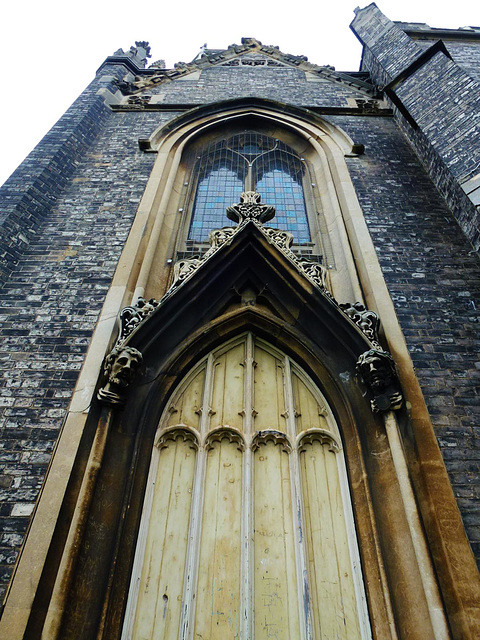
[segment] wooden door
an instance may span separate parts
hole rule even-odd
[[[226,640],[231,639],[254,640],[354,640],[371,638],[340,436],[331,411],[316,385],[290,358],[248,332],[217,349],[200,362],[175,391],[160,422],[153,455],[122,640]]]

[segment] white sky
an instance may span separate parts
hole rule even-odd
[[[307,56],[311,62],[322,65],[330,64],[340,71],[358,71],[361,52],[360,44],[349,28],[357,1],[364,8],[369,0],[307,0],[266,2],[248,0],[226,2],[220,0],[171,2],[147,0],[88,0],[72,3],[61,0],[27,0],[14,2],[9,0],[0,11],[0,36],[3,64],[3,90],[0,102],[0,183],[1,185],[92,79],[97,69],[106,57],[119,48],[126,50],[137,40],[149,40],[152,50],[151,62],[163,57],[170,68],[176,61],[191,61],[205,42],[209,48],[225,48],[245,36],[258,38],[265,45],[277,45],[286,53]],[[414,22],[425,22],[434,27],[455,28],[470,25],[480,25],[480,2],[473,0],[378,0],[377,5],[390,19]]]

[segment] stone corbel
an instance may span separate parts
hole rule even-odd
[[[372,349],[365,352],[358,358],[356,368],[373,395],[373,399],[370,401],[372,410],[376,413],[387,411],[394,411],[400,409],[403,403],[403,399],[393,359],[389,353],[380,349]]]
[[[108,382],[99,390],[97,396],[99,401],[106,405],[123,407],[125,403],[127,390],[134,378],[143,360],[141,352],[132,347],[118,345],[108,354],[105,360],[103,373]]]

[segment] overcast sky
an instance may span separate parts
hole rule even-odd
[[[172,2],[147,0],[136,2],[129,0],[85,0],[75,3],[58,0],[28,0],[13,2],[4,2],[0,15],[0,37],[3,59],[3,89],[0,104],[0,185],[4,181],[88,84],[105,58],[119,48],[127,49],[137,40],[149,40],[152,51],[152,61],[165,58],[167,67],[172,67],[176,61],[191,61],[205,42],[209,48],[225,48],[245,36],[258,38],[265,45],[277,45],[286,53],[306,55],[311,62],[321,65],[334,65],[338,71],[358,71],[361,48],[349,27],[357,0],[316,0],[263,2],[248,0],[237,2],[221,0]],[[480,24],[480,4],[478,0],[455,0],[441,3],[435,0],[378,0],[377,5],[392,20],[427,23],[431,26],[451,28]]]

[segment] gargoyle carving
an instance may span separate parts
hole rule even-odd
[[[125,402],[127,389],[133,380],[143,360],[142,354],[136,348],[118,345],[109,353],[105,360],[103,373],[108,382],[99,390],[97,397],[103,403],[118,406],[122,406]]]
[[[390,354],[382,350],[372,349],[360,355],[357,361],[357,370],[360,374],[374,396],[370,403],[374,412],[398,410],[403,402],[403,398],[400,388],[394,362]]]

